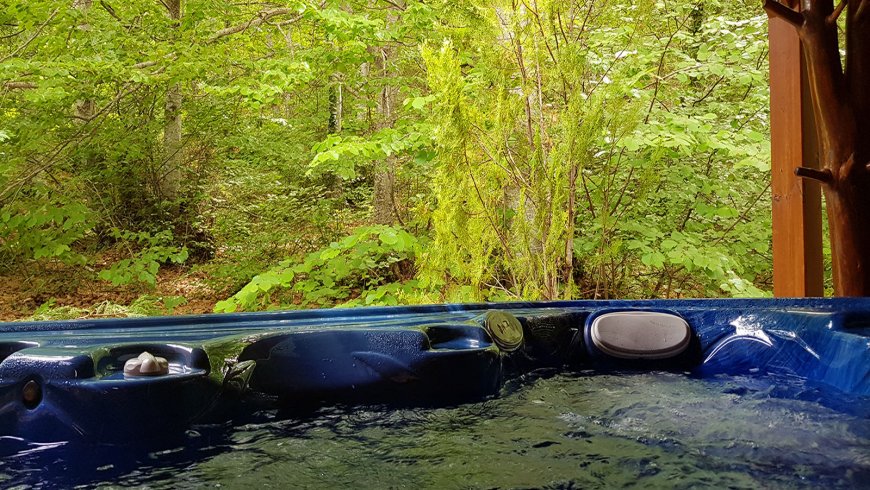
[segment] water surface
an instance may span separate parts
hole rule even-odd
[[[800,379],[742,378],[700,380],[674,373],[604,374],[589,372],[555,374],[544,372],[510,381],[499,398],[445,408],[327,407],[303,415],[264,409],[244,422],[219,426],[197,426],[158,451],[111,447],[42,446],[6,439],[0,470],[0,486],[43,487],[79,485],[92,486],[146,486],[150,488],[222,487],[227,488],[347,487],[368,488],[591,488],[595,487],[726,488],[868,488],[870,484],[870,420],[867,399],[848,399],[804,385]]]

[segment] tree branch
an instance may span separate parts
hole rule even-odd
[[[513,255],[505,237],[503,235],[501,230],[497,225],[487,209],[487,205],[478,186],[474,176],[474,172],[468,159],[467,153],[467,149],[463,147],[463,160],[468,168],[469,174],[480,203],[482,207],[482,211],[496,235],[497,235],[508,258],[513,259]]]
[[[804,22],[804,18],[802,14],[782,4],[775,0],[765,0],[763,7],[768,14],[769,17],[777,17],[787,22],[797,28],[803,27]]]
[[[737,225],[745,220],[750,212],[763,196],[767,194],[771,186],[771,182],[768,182],[764,189],[759,193],[737,218],[712,244],[714,246],[723,241],[726,237]]]
[[[406,7],[399,4],[391,0],[383,0],[387,3],[396,9],[401,11],[405,11]]]
[[[836,23],[841,13],[842,13],[848,2],[848,0],[841,0],[837,6],[832,14],[827,18],[827,22],[832,25]]]
[[[297,12],[297,9],[287,8],[280,8],[278,9],[268,10],[260,12],[248,22],[225,28],[218,31],[209,39],[209,42],[213,42],[230,35],[247,30],[249,28],[258,26],[276,16],[285,15]],[[288,21],[294,22],[302,18],[303,14],[299,14]]]
[[[141,69],[146,68],[157,65],[157,61],[142,61],[144,62],[137,63],[131,66],[134,68],[139,69]]]
[[[108,14],[120,23],[123,24],[123,20],[119,17],[113,7],[103,0],[100,0],[100,4]]]
[[[109,110],[112,107],[125,97],[136,91],[139,88],[135,86],[131,87],[132,83],[127,83],[121,90],[111,101],[93,114],[89,120],[82,124],[76,133],[69,138],[56,145],[48,154],[42,158],[37,167],[15,181],[8,183],[4,189],[0,190],[0,206],[11,195],[19,190],[28,182],[39,174],[53,166],[57,161],[62,152],[79,138],[84,139],[91,137],[99,126],[94,124],[94,121],[104,116]]]
[[[830,184],[833,180],[833,176],[831,171],[827,169],[817,169],[806,167],[797,167],[794,172],[797,177],[815,180],[824,184]]]
[[[32,89],[37,87],[37,84],[33,82],[17,81],[11,81],[3,83],[3,88],[8,90],[23,89]]]
[[[691,106],[695,107],[704,100],[711,95],[718,84],[724,80],[725,75],[723,74],[714,82],[703,96],[693,102]]]
[[[0,40],[9,39],[17,36],[25,32],[25,28],[14,33],[8,35],[0,36]]]
[[[21,90],[38,88],[38,83],[27,81],[8,81],[6,82],[0,82],[0,87],[6,90]],[[132,68],[137,69],[142,69],[151,67],[157,65],[158,61],[145,61],[132,65]],[[163,70],[156,70],[150,74],[154,75]]]
[[[679,24],[675,30],[670,34],[661,54],[658,64],[654,82],[655,88],[644,120],[644,124],[648,123],[652,111],[656,102],[662,79],[662,74],[666,57],[669,51],[669,48],[675,37],[690,18],[688,14]],[[605,75],[606,76],[612,66],[615,62],[609,66]],[[593,92],[596,87],[597,88],[600,83],[593,88]]]
[[[4,62],[15,56],[20,52],[25,49],[28,45],[38,37],[46,26],[52,21],[57,14],[60,8],[59,7],[54,10],[46,20],[39,26],[34,34],[24,43],[12,52],[3,58],[0,63]]]

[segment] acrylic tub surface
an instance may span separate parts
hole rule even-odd
[[[411,406],[480,399],[496,394],[505,379],[542,366],[580,366],[593,369],[663,369],[685,371],[696,377],[762,375],[793,376],[850,396],[870,396],[870,299],[766,299],[738,300],[586,301],[317,310],[178,317],[0,324],[0,435],[35,441],[54,441],[64,438],[112,442],[182,431],[196,421],[218,419],[241,406],[262,403],[293,406],[331,400],[396,402]],[[668,359],[644,360],[622,359],[596,348],[589,327],[602,315],[638,311],[663,313],[684,319],[692,333],[687,349]],[[168,361],[168,374],[155,376],[125,376],[124,363],[146,351]],[[521,332],[509,322],[516,318]]]

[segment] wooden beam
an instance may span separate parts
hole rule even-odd
[[[786,20],[772,16],[769,21],[770,65],[770,104],[773,241],[774,295],[778,297],[824,296],[824,272],[822,258],[822,230],[821,195],[819,183],[811,179],[803,179],[795,174],[795,168],[819,169],[818,147],[807,83],[806,69],[796,29]]]

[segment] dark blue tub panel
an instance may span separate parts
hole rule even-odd
[[[12,323],[0,324],[0,434],[38,441],[80,437],[110,442],[177,431],[242,400],[291,405],[333,400],[441,403],[495,395],[506,377],[537,367],[573,365],[585,368],[675,369],[703,377],[774,374],[798,377],[849,396],[870,396],[870,299],[765,299],[761,300],[697,300],[593,301],[455,305],[272,312],[197,316]],[[670,360],[629,362],[608,357],[589,342],[587,327],[597,314],[627,310],[670,312],[685,319],[692,329],[692,344],[683,354]],[[484,316],[491,309],[515,315],[523,329],[524,344],[514,352],[501,349],[486,330]],[[145,351],[168,360],[169,374],[153,377],[124,376],[123,363]]]

